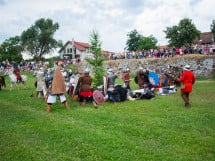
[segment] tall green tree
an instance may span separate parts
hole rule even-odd
[[[184,46],[191,46],[194,40],[199,37],[201,32],[198,30],[197,29],[195,25],[193,24],[191,19],[185,18],[181,20],[180,20],[179,24],[171,27],[167,27],[165,31],[164,29],[164,33],[166,34],[166,38],[169,39],[169,46],[181,47]]]
[[[16,37],[12,37],[4,41],[0,46],[0,60],[2,61],[7,59],[9,61],[14,61],[19,62],[23,60],[22,54],[21,53],[23,49],[22,44],[21,46],[20,37],[18,36],[14,36]]]
[[[157,39],[152,35],[151,35],[147,37],[142,37],[139,42],[138,47],[138,49],[139,51],[143,49],[146,50],[152,49],[156,49],[157,48],[156,43],[157,45]]]
[[[92,33],[90,35],[90,50],[93,55],[93,58],[87,58],[86,60],[93,68],[93,76],[94,74],[93,81],[93,86],[97,87],[98,86],[103,84],[104,67],[103,64],[104,60],[105,60],[102,54],[101,44],[102,44],[100,40],[99,39],[99,35],[97,31],[92,31]]]
[[[127,34],[128,40],[127,38],[126,45],[125,49],[129,51],[137,51],[139,46],[139,43],[142,37],[142,35],[138,33],[139,32],[135,29],[133,30]]]
[[[124,49],[127,49],[129,51],[138,51],[144,49],[148,50],[149,49],[154,49],[156,48],[157,40],[153,35],[148,36],[150,37],[145,37],[137,32],[136,28],[135,30],[133,30],[127,34],[128,40],[127,38],[126,44],[126,48]]]
[[[210,25],[211,32],[212,32],[214,37],[213,38],[213,43],[215,40],[215,20],[213,20],[211,26]]]
[[[60,45],[62,42],[55,40],[54,37],[55,32],[59,29],[59,25],[58,23],[54,23],[51,19],[46,19],[42,18],[38,20],[32,26],[26,30],[22,32],[21,37],[22,44],[25,50],[29,52],[31,56],[32,56],[36,59],[40,60],[43,55],[48,54]]]

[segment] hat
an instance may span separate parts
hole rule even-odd
[[[110,68],[109,67],[108,72],[112,72],[112,69]]]
[[[61,60],[57,60],[56,63],[56,65],[63,65],[65,63]]]
[[[89,68],[86,68],[84,71],[84,73],[89,73],[90,72]]]
[[[139,70],[143,70],[143,68],[141,67],[139,67]]]
[[[130,71],[130,69],[128,68],[126,68],[126,71]]]
[[[190,65],[185,65],[183,69],[185,70],[189,70],[190,69]]]

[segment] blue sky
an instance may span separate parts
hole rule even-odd
[[[168,27],[178,24],[181,19],[186,18],[192,19],[192,21],[198,29],[202,32],[210,31],[210,25],[212,24],[212,20],[215,19],[215,15],[214,11],[215,1],[209,0],[130,0],[53,0],[0,0],[0,43],[9,38],[17,35],[21,35],[22,31],[26,30],[37,20],[41,18],[50,18],[55,22],[59,23],[60,27],[55,34],[55,38],[64,42],[74,39],[76,41],[89,42],[90,33],[94,30],[98,31],[103,49],[114,52],[121,52],[125,48],[128,33],[135,29],[144,36],[152,35],[158,39],[158,45],[163,45],[167,44],[167,40],[165,38],[164,30]]]

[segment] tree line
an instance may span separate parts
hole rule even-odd
[[[19,62],[23,60],[21,52],[25,51],[32,56],[34,60],[41,60],[44,55],[48,54],[55,49],[59,47],[63,47],[63,42],[60,40],[56,40],[54,37],[55,32],[60,28],[59,24],[50,19],[41,18],[41,19],[36,20],[34,24],[30,27],[22,32],[20,36],[15,36],[5,40],[0,46],[0,61],[6,60],[11,61],[15,61]],[[201,32],[197,29],[194,23],[192,23],[192,19],[184,18],[178,24],[173,26],[167,27],[164,31],[168,40],[169,46],[181,47],[184,46],[192,46],[193,40],[199,37]],[[144,36],[139,33],[135,28],[127,34],[127,38],[125,50],[130,51],[137,51],[153,49],[157,49],[157,39],[152,35],[148,36]],[[210,26],[211,31],[214,35],[214,41],[215,39],[215,19]]]

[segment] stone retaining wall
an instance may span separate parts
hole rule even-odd
[[[104,65],[105,69],[112,68],[113,70],[117,72],[121,72],[128,67],[129,67],[132,73],[136,72],[139,68],[139,67],[143,67],[144,69],[148,68],[152,71],[156,71],[158,73],[163,69],[168,69],[169,66],[179,67],[183,68],[184,65],[189,64],[194,73],[195,73],[196,77],[203,77],[210,78],[214,76],[215,74],[215,55],[205,55],[194,54],[190,55],[178,56],[171,58],[149,58],[143,59],[127,59],[109,60],[104,62]],[[90,66],[85,63],[81,63],[78,68],[79,70],[83,70],[86,66]]]

